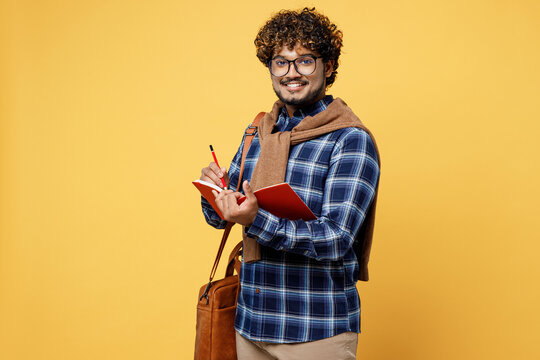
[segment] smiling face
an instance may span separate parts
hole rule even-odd
[[[306,106],[324,98],[326,87],[326,78],[331,75],[333,68],[332,60],[324,64],[321,58],[317,58],[315,71],[309,75],[302,75],[297,72],[293,64],[291,63],[288,73],[283,76],[275,76],[271,74],[273,88],[278,98],[285,104],[290,117],[296,109]],[[293,60],[304,55],[310,54],[316,56],[317,54],[297,43],[293,49],[289,49],[287,46],[283,46],[272,58],[281,57],[288,60]]]

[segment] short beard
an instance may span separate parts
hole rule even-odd
[[[325,81],[323,81],[320,87],[305,95],[305,97],[301,98],[287,100],[282,96],[280,91],[273,87],[273,89],[280,101],[287,105],[300,106],[306,106],[312,104],[325,90]]]

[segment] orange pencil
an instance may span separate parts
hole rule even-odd
[[[210,149],[212,153],[212,155],[217,166],[221,168],[219,165],[218,161],[213,149],[212,145],[210,145]],[[223,177],[221,179],[223,186],[224,189],[228,188],[227,187]]]

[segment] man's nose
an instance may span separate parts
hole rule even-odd
[[[297,78],[303,76],[297,72],[299,71],[297,71],[294,63],[290,63],[289,72],[284,76],[286,77],[293,78]]]

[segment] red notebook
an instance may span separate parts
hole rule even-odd
[[[259,207],[281,218],[286,218],[292,220],[313,220],[318,219],[287,182],[274,185],[256,190],[253,194],[257,197]],[[210,203],[219,216],[224,219],[216,204],[214,195],[211,190],[215,190],[221,193],[222,189],[214,184],[200,180],[196,180],[192,182],[199,190],[204,198]],[[240,205],[246,198],[245,196],[237,200]]]

